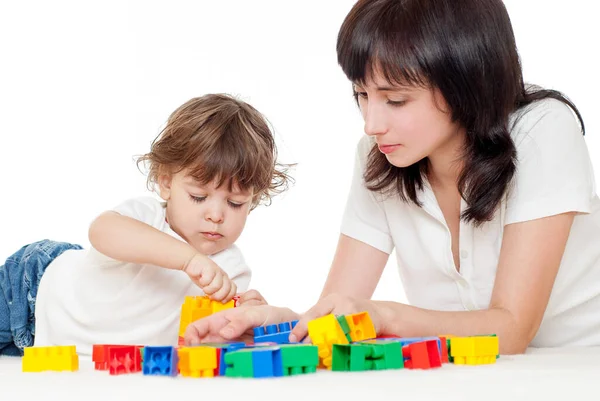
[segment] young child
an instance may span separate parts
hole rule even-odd
[[[46,240],[25,246],[9,258],[0,269],[0,355],[21,355],[25,346],[76,345],[80,355],[90,355],[94,344],[109,343],[151,345],[176,345],[178,336],[180,308],[185,296],[209,295],[212,299],[227,302],[239,291],[247,291],[252,273],[235,243],[244,228],[249,212],[259,204],[268,203],[272,196],[285,190],[291,180],[284,167],[276,162],[277,152],[272,133],[262,115],[250,105],[227,95],[213,94],[189,100],[172,113],[165,128],[151,146],[151,151],[138,159],[138,164],[146,164],[149,169],[148,186],[158,192],[163,201],[150,197],[130,199],[97,217],[89,227],[90,250],[74,244]],[[241,302],[263,301],[257,291],[251,291],[241,297]]]

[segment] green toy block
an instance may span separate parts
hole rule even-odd
[[[242,349],[232,352],[228,352],[225,356],[226,369],[225,374],[226,377],[254,377],[253,366],[252,349]]]
[[[450,338],[447,338],[446,340],[447,344],[448,360],[449,363],[453,363],[454,362],[454,358],[451,354],[451,343]]]
[[[390,341],[388,342],[381,342],[374,344],[360,344],[360,346],[369,348],[367,355],[367,360],[372,362],[373,370],[392,369],[402,369],[404,366],[404,362],[401,342]]]
[[[334,344],[332,351],[332,371],[363,371],[368,369],[365,362],[367,349],[359,346],[359,344]]]
[[[307,373],[315,373],[319,363],[318,346],[307,344],[302,344],[298,345],[294,344],[288,345],[281,345],[280,348],[284,376],[289,376]]]
[[[337,315],[337,320],[341,327],[343,332],[349,343],[353,343],[350,334],[350,328],[346,318],[344,315],[339,315],[338,317]]]
[[[332,360],[332,371],[362,371],[369,370],[402,369],[404,366],[402,350],[400,342],[383,342],[370,344],[360,343],[341,345],[333,345]]]

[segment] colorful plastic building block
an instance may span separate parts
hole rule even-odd
[[[219,311],[235,307],[236,301],[233,299],[224,304],[220,302],[212,300],[207,296],[186,296],[181,309],[179,335],[180,339],[184,336],[187,326],[192,322],[208,316]]]
[[[217,348],[202,346],[197,347],[185,347],[177,350],[179,359],[179,370],[182,376],[187,377],[212,377],[217,376],[219,372],[218,365],[218,355]]]
[[[359,343],[340,345],[342,344],[333,344],[333,350],[332,371],[360,371],[371,370],[400,369],[404,367],[404,363],[402,351],[402,345],[396,341],[391,341],[387,342]]]
[[[253,329],[254,335],[254,343],[266,343],[285,344],[289,343],[289,336],[292,330],[298,322],[298,320],[294,320],[296,321],[287,322],[265,326],[257,327]]]
[[[499,341],[497,336],[473,336],[471,337],[454,337],[450,339],[450,352],[454,360],[454,364],[465,365],[475,365],[492,364],[496,362],[499,351]]]
[[[336,317],[336,318],[344,334],[348,341],[348,342],[352,342],[353,341],[350,335],[350,328],[346,319],[346,316],[342,315],[340,315]]]
[[[95,370],[109,370],[109,364],[108,351],[109,347],[114,345],[102,344],[93,344],[92,359],[93,363],[94,361]]]
[[[230,352],[240,349],[246,348],[248,346],[243,342],[234,342],[232,343],[204,343],[203,346],[212,347],[216,349],[217,357],[217,375],[221,376],[225,376],[227,366],[225,362],[225,355]]]
[[[346,344],[350,343],[333,313],[325,316],[318,318],[308,322],[308,332],[313,344],[318,346],[319,350],[320,366],[325,368],[330,369],[332,364],[332,348],[333,344]]]
[[[427,341],[413,342],[402,347],[405,367],[409,369],[428,369],[441,367],[441,358],[437,340],[425,340]]]
[[[243,349],[227,353],[225,356],[225,361],[227,365],[226,372],[226,377],[252,377],[256,378],[277,377],[283,376],[283,371],[280,347],[260,347],[256,348]]]
[[[57,371],[77,371],[79,367],[79,359],[75,346],[50,346],[46,347],[26,347],[24,350],[24,355],[22,359],[22,372],[28,372]]]
[[[109,358],[109,353],[111,348],[116,347],[136,347],[140,357],[140,363],[143,362],[144,348],[143,346],[135,345],[131,345],[103,344],[93,344],[92,360],[94,364],[95,370],[110,370],[110,366],[111,358]],[[129,357],[134,361],[136,360],[136,355]]]
[[[307,344],[291,344],[289,345],[283,345],[280,347],[283,371],[283,376],[289,376],[301,374],[315,373],[319,363],[318,346]]]
[[[356,342],[376,338],[376,333],[374,325],[367,311],[355,314],[347,315],[345,317],[349,327],[349,334],[352,342]]]
[[[108,351],[109,369],[109,374],[113,375],[117,375],[129,373],[136,373],[141,371],[141,358],[140,347],[131,345],[129,346],[111,346],[107,347]]]
[[[144,356],[143,368],[142,370],[144,375],[153,375],[176,376],[178,375],[178,356],[174,347],[159,347],[154,346],[150,347],[145,347]]]

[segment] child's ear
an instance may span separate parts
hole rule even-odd
[[[165,173],[158,175],[158,179],[157,181],[159,188],[159,194],[162,199],[166,201],[170,199],[172,179],[172,175],[170,174],[163,174]]]

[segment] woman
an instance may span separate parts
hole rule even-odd
[[[379,335],[412,336],[498,334],[502,354],[523,353],[528,346],[600,345],[600,201],[595,192],[594,176],[583,135],[585,127],[576,107],[559,92],[525,85],[509,16],[501,0],[360,0],[350,11],[339,32],[337,47],[338,61],[352,85],[365,122],[365,134],[358,145],[354,177],[343,220],[337,251],[319,303],[303,315],[265,305],[228,311],[194,323],[187,332],[187,342],[236,338],[254,326],[301,318],[290,338],[294,340],[305,337],[307,321],[329,313],[344,314],[369,310]],[[409,305],[370,300],[394,247]]]

